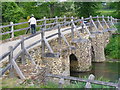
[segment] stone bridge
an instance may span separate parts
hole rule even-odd
[[[33,61],[34,61],[36,66],[42,67],[46,67],[48,71],[46,72],[53,74],[68,76],[70,75],[70,71],[81,72],[83,72],[90,71],[92,66],[92,62],[104,62],[105,60],[104,49],[109,41],[109,39],[112,33],[113,33],[117,30],[115,27],[114,23],[117,23],[117,19],[101,16],[103,17],[92,17],[90,16],[89,18],[85,18],[77,19],[75,20],[72,16],[71,21],[70,21],[63,24],[57,23],[55,27],[57,27],[57,29],[55,29],[56,33],[54,33],[50,36],[46,37],[45,34],[47,33],[48,35],[49,31],[44,31],[47,29],[45,28],[41,29],[41,31],[37,33],[38,34],[31,36],[33,37],[37,35],[41,35],[41,45],[39,45],[33,48],[30,48],[27,53],[29,53],[29,57],[31,57]],[[28,48],[24,48],[24,52],[21,53],[17,59],[22,58],[23,66],[26,62],[28,65],[28,62],[30,58],[25,58],[25,50]],[[57,36],[56,37],[49,40],[47,39],[53,37],[55,36]],[[19,73],[21,72],[17,71],[21,78],[23,78]],[[21,48],[24,47],[24,44],[20,44],[23,45]],[[24,41],[24,38],[23,38],[21,42]],[[15,67],[14,64],[10,64],[13,65],[15,69]],[[23,75],[25,76],[24,72]],[[87,24],[86,22],[87,20]]]

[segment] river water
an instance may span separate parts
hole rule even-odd
[[[83,72],[79,73],[71,72],[71,76],[83,78],[86,76],[88,77],[90,74],[94,74],[95,76],[95,78],[99,78],[102,77],[107,80],[109,80],[113,82],[119,81],[118,80],[120,77],[120,62],[105,62],[103,63],[95,63],[91,64],[94,66],[92,66],[92,70],[88,72]]]

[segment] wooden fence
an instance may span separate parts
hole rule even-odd
[[[58,75],[50,74],[46,74],[46,77],[59,78],[59,86],[61,89],[65,82],[64,80],[72,80],[82,82],[86,82],[86,84],[84,88],[92,88],[92,85],[90,84],[94,84],[107,86],[114,87],[119,90],[120,90],[120,77],[118,83],[107,82],[95,80],[94,81],[95,77],[93,74],[89,75],[88,79],[84,79],[75,77],[67,76]]]
[[[3,75],[7,70],[11,70],[10,74],[11,73],[12,73],[13,68],[14,68],[20,77],[21,79],[25,79],[24,75],[23,74],[19,68],[16,62],[17,59],[21,54],[22,64],[25,64],[25,55],[29,58],[34,65],[35,65],[35,63],[30,55],[28,51],[28,49],[37,44],[41,42],[42,44],[42,55],[46,56],[45,55],[45,46],[44,48],[45,44],[50,51],[53,57],[59,57],[60,54],[58,52],[56,55],[52,49],[47,40],[48,39],[54,36],[58,35],[59,40],[61,40],[62,37],[65,42],[66,42],[66,46],[67,44],[69,48],[70,46],[65,37],[62,33],[63,32],[68,30],[72,30],[71,31],[72,38],[74,38],[74,32],[78,32],[77,33],[80,38],[82,38],[80,34],[77,29],[77,28],[81,26],[82,27],[78,29],[82,29],[85,28],[85,32],[91,37],[92,37],[92,33],[103,33],[98,30],[98,25],[95,24],[99,24],[103,30],[103,32],[114,30],[116,30],[114,23],[117,23],[117,19],[115,19],[112,17],[108,17],[100,16],[94,17],[90,16],[89,18],[85,18],[85,20],[83,17],[80,19],[72,17],[70,18],[64,17],[62,22],[58,22],[58,19],[62,19],[57,17],[56,18],[52,18],[48,19],[45,18],[40,20],[36,20],[38,21],[36,22],[43,21],[45,22],[41,25],[37,25],[40,26],[38,27],[43,26],[41,29],[41,30],[36,33],[24,38],[22,36],[21,39],[14,47],[10,46],[9,49],[9,51],[1,56],[0,57],[0,62],[1,62],[7,57],[9,57],[9,62],[6,67],[2,69],[1,75]],[[14,32],[20,31],[28,29],[29,28],[25,28],[18,30],[13,30],[13,26],[23,24],[28,22],[22,22],[24,23],[19,23],[15,24],[11,23],[13,25],[0,26],[0,28],[11,27],[11,31],[7,32],[1,33],[1,35],[6,35],[4,34],[12,33],[12,36],[10,37],[14,37]],[[27,40],[39,34],[40,34],[41,34],[41,38],[37,41],[26,47],[24,44],[25,40]],[[46,31],[53,30],[53,29],[57,29],[58,31],[58,33],[55,33],[49,36],[45,37],[45,35],[44,35]],[[13,55],[13,53],[20,45],[21,49],[20,52],[15,55]],[[91,26],[96,28],[96,32],[90,32],[88,28],[88,27],[92,27]],[[47,24],[46,21],[47,20],[55,20],[55,23],[51,23]],[[71,26],[66,29],[63,29],[61,32],[61,28],[65,27],[63,26]],[[105,24],[107,27],[108,28],[104,30],[102,24]],[[46,28],[47,25],[55,25],[50,28]],[[114,28],[110,29],[112,28],[109,26],[114,26]],[[66,21],[66,19],[71,19],[68,21]],[[87,23],[85,22],[86,20],[87,22]],[[59,42],[60,44],[60,41]]]
[[[65,17],[67,16],[61,17],[57,17],[57,16],[54,18],[48,18],[44,17],[44,19],[37,20],[37,23],[41,23],[41,25],[37,25],[37,27],[40,27],[40,30],[45,29],[47,32],[47,30],[51,30],[51,27],[49,28],[46,27],[48,26],[52,26],[53,30],[55,27],[55,25],[60,24],[64,26],[65,26],[65,23],[68,22],[69,24],[66,25],[70,25],[69,21],[70,23],[71,19],[75,19],[74,20],[78,19],[79,21],[81,20],[77,17],[72,17],[74,16],[70,17]],[[10,25],[8,25],[0,26],[2,33],[0,33],[0,35],[3,35],[10,34],[12,39],[13,37],[14,39],[14,33],[17,32],[25,30],[27,31],[29,28],[30,30],[30,28],[29,24],[28,27],[24,28],[19,28],[21,29],[14,30],[14,27],[20,25],[27,24],[28,22],[15,23],[15,24],[12,22],[10,22]],[[112,17],[108,17],[110,16],[106,17],[102,16],[103,17],[98,16],[100,17],[96,16],[98,17],[92,17],[92,19],[100,18],[98,19],[103,18],[108,19],[108,21],[111,20],[115,20],[113,21],[118,22],[116,21],[120,19],[115,19]],[[8,27],[11,29],[6,32],[2,32],[5,30],[3,29],[7,27]],[[85,20],[89,20],[91,17],[87,18],[83,19]],[[54,23],[49,23],[51,21]],[[61,21],[62,20],[64,21]]]

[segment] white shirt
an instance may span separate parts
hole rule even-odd
[[[30,18],[28,22],[31,24],[29,25],[34,24],[36,25],[36,20],[33,16],[32,18]]]

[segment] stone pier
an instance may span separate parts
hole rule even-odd
[[[96,37],[91,39],[92,47],[91,49],[92,59],[93,62],[104,62],[105,60],[104,47],[104,35],[102,34],[98,34],[95,36]]]
[[[91,63],[92,65],[91,60],[91,43],[89,39],[88,38],[85,42],[75,43],[71,44],[76,47],[76,50],[72,50],[71,52],[70,59],[70,69],[71,71],[80,72],[84,72],[92,70],[91,69]]]

